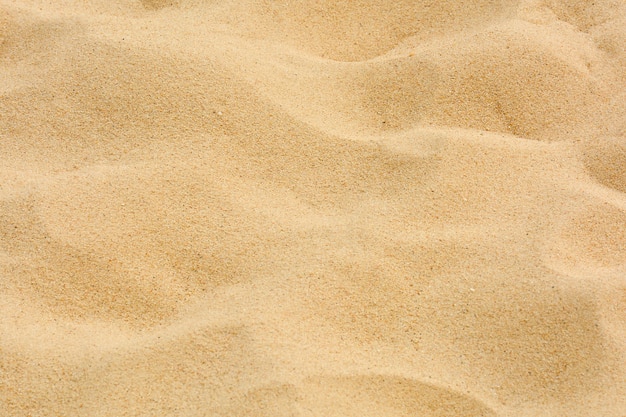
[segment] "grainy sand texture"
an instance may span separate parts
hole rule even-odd
[[[400,417],[622,417],[626,416],[626,0],[535,0],[0,0],[0,417]]]

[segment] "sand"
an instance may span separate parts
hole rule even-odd
[[[246,0],[0,0],[0,416],[194,416],[326,416],[512,416],[626,417],[626,2],[617,0],[326,1]]]

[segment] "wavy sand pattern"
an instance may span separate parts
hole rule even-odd
[[[99,0],[0,0],[0,416],[273,416],[594,416],[626,416],[626,7],[625,1],[505,0],[439,1]]]

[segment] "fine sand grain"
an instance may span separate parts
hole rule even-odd
[[[378,417],[383,416],[626,417],[626,2],[619,0],[441,0],[298,0],[0,0],[0,417],[122,417],[126,416],[237,417]]]

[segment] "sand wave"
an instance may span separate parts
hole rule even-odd
[[[493,2],[363,1],[286,2],[173,0],[61,2],[0,1],[0,370],[1,415],[143,416],[385,415],[618,416],[626,413],[625,322],[626,208],[625,7],[622,2],[506,1]]]

